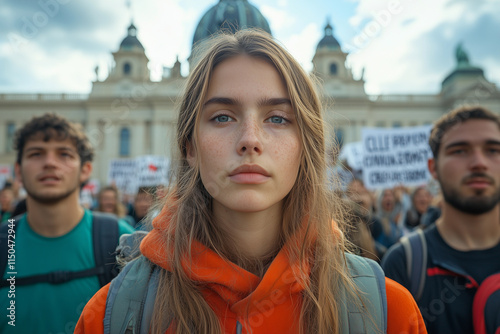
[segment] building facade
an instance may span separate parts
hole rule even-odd
[[[181,66],[179,61],[166,71],[161,81],[155,82],[151,81],[145,49],[137,37],[137,29],[132,23],[117,51],[113,53],[114,64],[107,78],[102,81],[94,80],[90,94],[0,94],[0,164],[14,164],[15,158],[12,143],[15,130],[32,117],[48,112],[54,112],[82,125],[95,147],[96,153],[93,177],[103,184],[107,183],[108,167],[111,160],[147,155],[170,156],[173,151],[178,99],[186,80],[181,74]],[[482,69],[472,65],[465,50],[459,45],[456,51],[456,67],[442,82],[441,91],[431,95],[386,95],[370,96],[365,93],[363,77],[355,79],[350,68],[346,67],[347,56],[334,36],[332,26],[328,23],[324,29],[324,36],[318,43],[313,60],[313,74],[319,78],[327,120],[335,130],[335,135],[343,142],[360,141],[362,127],[399,127],[429,124],[454,107],[464,104],[480,104],[500,114],[500,92],[494,84],[486,80]],[[246,0],[221,0],[200,19],[193,41],[193,49],[207,37],[221,28],[228,29],[258,27],[271,33],[267,21],[258,10]],[[190,67],[197,60],[194,51],[189,59]]]

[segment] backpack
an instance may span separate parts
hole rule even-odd
[[[142,256],[126,265],[120,273],[111,283],[107,296],[104,321],[104,334],[129,334],[148,333],[153,311],[161,268],[150,262],[146,257]],[[360,312],[352,300],[344,298],[345,303],[341,313],[341,332],[345,334],[354,333],[358,334],[367,333],[387,333],[387,304],[385,288],[385,279],[383,271],[374,261],[350,254],[346,254],[348,266],[355,283],[364,297],[364,312]],[[242,334],[242,325],[237,322],[236,334]],[[166,324],[170,323],[172,319],[166,318]]]
[[[478,288],[473,301],[473,318],[474,334],[480,334],[493,333],[500,334],[500,272],[487,277]],[[409,290],[417,302],[421,298],[425,283],[426,277],[427,261],[428,257],[427,244],[424,233],[420,228],[413,233],[400,239],[400,241],[405,250],[406,258],[407,273],[410,280],[410,286]]]
[[[76,279],[97,275],[101,287],[110,282],[118,273],[114,254],[118,243],[119,233],[118,222],[117,218],[112,215],[94,212],[92,212],[92,233],[95,267],[78,271],[71,271],[63,270],[42,274],[19,278],[16,277],[16,286],[29,285],[44,282],[44,283],[59,284],[67,282]],[[22,216],[22,214],[2,224],[0,228],[0,272],[3,276],[7,267],[8,241],[8,233],[9,229],[16,230],[18,222]],[[0,288],[8,286],[9,282],[3,279],[0,282]]]

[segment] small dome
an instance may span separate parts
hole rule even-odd
[[[442,82],[442,86],[446,86],[448,82],[451,82],[452,78],[463,77],[467,77],[472,78],[470,77],[484,78],[484,72],[482,68],[477,67],[470,64],[469,57],[467,53],[463,47],[462,43],[459,43],[456,48],[455,55],[456,60],[457,64],[455,68]]]
[[[248,28],[259,28],[271,34],[268,22],[258,9],[246,0],[220,0],[218,4],[209,9],[202,17],[195,31],[193,39],[193,46],[197,44],[200,41],[212,35],[222,29],[228,30],[235,33],[238,30]]]
[[[328,21],[327,24],[324,29],[325,33],[324,36],[318,44],[316,50],[322,49],[324,48],[330,50],[341,50],[340,44],[339,43],[333,35],[333,28]]]
[[[122,41],[120,45],[120,49],[131,49],[135,47],[137,47],[143,50],[145,49],[136,36],[137,36],[137,29],[133,23],[131,23],[131,24],[128,28],[128,34],[126,38]]]

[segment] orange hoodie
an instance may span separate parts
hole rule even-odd
[[[237,322],[242,323],[243,333],[248,333],[250,327],[253,334],[282,333],[299,333],[298,319],[300,315],[301,293],[304,287],[295,279],[294,271],[298,267],[289,262],[285,246],[278,254],[262,278],[220,258],[217,254],[198,242],[193,242],[192,251],[192,261],[184,261],[183,266],[188,276],[193,280],[201,283],[203,296],[220,320],[225,333],[236,333]],[[388,333],[427,333],[417,305],[408,291],[397,283],[386,278],[386,286],[388,306]],[[109,284],[97,292],[86,306],[76,326],[75,333],[102,333],[106,300]],[[141,244],[141,253],[154,263],[169,271],[170,266],[165,258],[161,240],[168,220],[158,217],[154,223],[154,229],[144,239]],[[164,211],[160,216],[167,216]]]

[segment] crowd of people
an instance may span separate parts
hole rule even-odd
[[[440,205],[441,199],[441,194],[432,194],[427,185],[412,187],[401,186],[377,190],[368,190],[360,179],[352,179],[343,195],[352,207],[353,240],[351,240],[357,247],[358,251],[374,250],[372,255],[365,255],[380,262],[387,250],[399,241],[401,237],[407,235],[417,229],[424,229],[432,225],[439,218],[441,211]],[[365,234],[364,230],[370,231],[370,239],[358,237],[358,234]]]
[[[410,188],[402,186],[370,192],[358,178],[350,181],[345,190],[331,189],[328,179],[327,142],[322,116],[321,102],[312,79],[273,37],[258,31],[246,30],[214,36],[192,71],[180,103],[177,130],[177,162],[169,186],[141,187],[130,202],[112,185],[102,187],[90,208],[82,207],[79,193],[92,174],[94,151],[81,128],[60,115],[46,114],[32,119],[16,132],[15,183],[8,183],[0,193],[2,225],[0,231],[0,304],[6,313],[0,317],[0,332],[5,333],[315,333],[499,333],[500,325],[500,117],[480,106],[457,108],[435,122],[429,140],[433,156],[428,165],[432,177],[440,183],[441,193],[434,193],[426,185]],[[22,184],[26,198],[20,199],[18,183]]]

